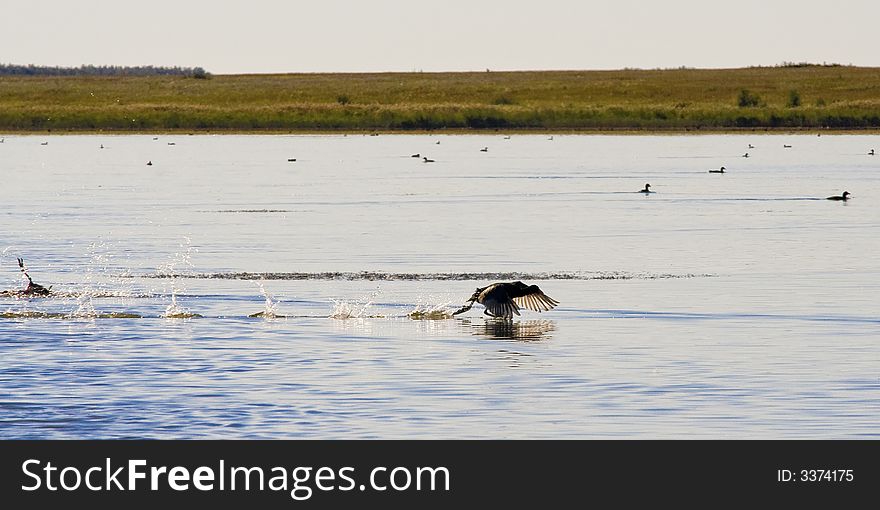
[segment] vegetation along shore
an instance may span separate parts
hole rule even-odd
[[[184,130],[198,132],[252,132],[498,130],[576,131],[580,130],[703,131],[758,129],[816,129],[847,130],[880,129],[880,68],[825,65],[790,65],[736,69],[685,69],[654,70],[332,74],[212,75],[206,72],[156,75],[0,75],[0,132],[69,132],[92,131],[135,132]]]

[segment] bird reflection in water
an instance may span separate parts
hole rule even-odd
[[[474,334],[497,339],[506,339],[526,342],[547,340],[552,337],[552,333],[556,328],[555,322],[550,320],[530,320],[524,321],[494,320],[490,319],[480,322],[475,322],[471,324],[474,330]]]

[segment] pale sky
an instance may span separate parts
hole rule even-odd
[[[208,0],[0,0],[0,63],[73,66],[83,65],[148,65],[202,67],[215,74],[284,72],[447,71],[482,70],[659,68],[664,67],[739,67],[804,61],[880,66],[880,0],[726,0],[539,0],[362,0],[250,0],[246,1]]]

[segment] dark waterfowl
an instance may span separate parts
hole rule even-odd
[[[875,155],[875,151],[874,149],[870,149],[870,152],[869,150],[868,155],[874,156]]]
[[[48,144],[48,142],[42,142],[41,145],[43,146],[47,146]]]
[[[744,153],[742,157],[748,158],[749,157],[750,157],[748,152],[747,152],[745,153]]]
[[[297,161],[296,158],[288,158],[287,161],[290,162],[295,162]]]
[[[755,148],[754,147],[752,144],[748,144],[748,148],[751,149]]]
[[[412,154],[411,157],[414,158],[419,158],[421,157],[420,153],[415,153],[417,154]]]
[[[844,191],[842,195],[837,196],[833,196],[827,197],[827,200],[842,201],[846,201],[848,200],[850,195],[852,194],[847,191]]]
[[[145,165],[150,166],[154,165],[153,164],[151,160]]]
[[[494,283],[488,286],[476,289],[467,304],[451,315],[457,315],[470,310],[475,301],[485,306],[484,314],[496,318],[510,319],[515,315],[519,316],[521,306],[538,312],[549,311],[557,306],[558,302],[546,295],[535,285],[527,285],[520,281],[508,282]]]
[[[651,186],[650,184],[646,183],[645,186],[646,187],[638,192],[646,194],[650,193],[654,193],[649,190],[649,189]]]
[[[435,162],[435,160],[427,158],[428,157],[423,157],[423,162],[426,163],[431,163]]]
[[[724,173],[725,171],[725,167],[722,166],[720,169],[716,170],[711,170],[711,169],[707,172],[712,173]]]
[[[482,147],[484,148],[480,149],[481,152],[488,152],[488,147]]]
[[[47,288],[41,285],[34,283],[27,271],[22,258],[18,258],[18,264],[23,274],[28,279],[28,284],[25,289],[19,290],[9,290],[0,292],[0,296],[13,297],[48,296],[51,292],[51,286]]]
[[[792,145],[789,145],[785,144],[784,143],[783,148],[792,148]]]

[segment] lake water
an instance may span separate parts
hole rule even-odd
[[[1,142],[0,289],[17,289],[24,283],[15,258],[23,257],[35,282],[53,286],[54,297],[0,300],[0,438],[878,438],[880,431],[880,177],[879,137],[847,135],[591,136],[499,135],[266,136],[10,136]],[[446,319],[479,285],[517,279],[536,284],[561,305],[543,314],[525,310],[514,322],[488,319],[479,304],[466,314]],[[854,196],[846,203],[824,200],[846,190]],[[646,182],[656,194],[639,194]]]

